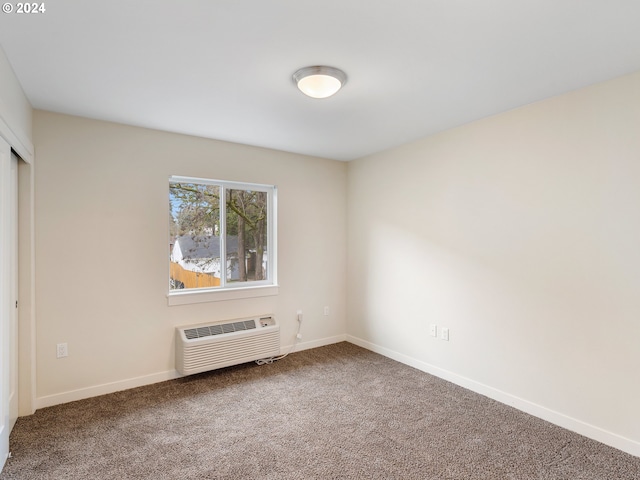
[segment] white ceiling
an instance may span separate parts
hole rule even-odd
[[[640,70],[640,0],[149,0],[45,0],[45,14],[0,14],[0,42],[34,108],[343,160],[354,159],[483,117],[608,79]],[[306,98],[294,86],[290,76],[300,67],[319,64],[339,67],[349,75],[346,87],[328,100]]]

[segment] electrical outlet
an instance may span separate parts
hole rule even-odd
[[[329,306],[325,306],[324,309],[324,316],[329,316],[330,312],[330,310]]]
[[[67,343],[61,343],[57,344],[57,349],[56,354],[57,358],[61,358],[69,356],[68,355],[68,348]]]
[[[431,324],[430,327],[430,335],[433,337],[437,337],[437,325],[435,324]]]
[[[447,341],[449,341],[449,329],[447,328],[441,328],[441,339]]]

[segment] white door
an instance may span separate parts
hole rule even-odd
[[[16,308],[12,298],[12,279],[11,238],[12,196],[11,151],[9,145],[0,137],[0,377],[0,470],[4,465],[9,453],[9,435],[11,427],[10,416],[11,374],[11,322],[12,310]]]

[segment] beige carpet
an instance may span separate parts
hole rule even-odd
[[[559,479],[640,480],[640,459],[565,430],[454,385],[345,342],[294,354],[272,365],[249,364],[45,409],[29,417],[20,418],[11,436],[13,458],[9,459],[0,479],[404,479]]]

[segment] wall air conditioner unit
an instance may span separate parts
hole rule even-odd
[[[264,315],[251,318],[238,319],[221,322],[182,326],[176,328],[176,370],[184,375],[188,375],[280,355],[280,336],[279,327],[273,315]]]

